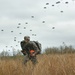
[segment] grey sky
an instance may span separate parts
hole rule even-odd
[[[21,49],[20,46],[19,40],[20,41],[24,39],[22,38],[26,35],[29,35],[31,38],[31,40],[38,40],[41,44],[42,42],[42,48],[45,49],[47,47],[58,46],[62,45],[63,41],[64,43],[65,41],[66,45],[73,45],[74,48],[75,46],[75,42],[74,40],[75,36],[74,32],[75,34],[75,1],[73,0],[58,0],[61,2],[58,4],[55,3],[59,1],[57,0],[0,0],[0,44],[0,48],[2,52],[3,48],[5,50],[11,49],[11,45],[12,46],[16,49]],[[32,34],[36,34],[36,36],[32,36]],[[14,37],[16,37],[16,41],[14,41]],[[64,3],[68,1],[68,4]],[[46,5],[46,3],[49,3],[49,5]],[[21,23],[21,25],[18,25],[18,23]],[[52,29],[52,27],[55,27],[55,29]],[[45,23],[41,23],[44,21],[45,21]],[[27,22],[29,24],[24,24]],[[30,17],[33,16],[34,16],[34,18]],[[46,9],[43,8],[46,7]],[[63,13],[60,12],[63,11]],[[19,27],[19,28],[16,27],[20,26]],[[23,28],[26,27],[26,29]],[[1,31],[1,30],[5,30],[3,31]],[[10,32],[13,31],[12,33]],[[7,48],[5,47],[8,46]],[[55,6],[52,6],[53,5]],[[30,31],[31,30],[33,31]],[[23,34],[20,34],[21,33]]]

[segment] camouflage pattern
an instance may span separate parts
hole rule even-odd
[[[26,64],[30,59],[34,65],[37,63],[38,63],[36,56],[32,57],[27,54],[26,54],[24,58],[24,64]]]
[[[39,50],[36,44],[32,41],[27,42],[27,44],[24,40],[23,42],[22,40],[21,45],[22,50],[25,50],[27,54],[28,52],[28,55],[30,50],[35,50],[36,54],[37,52],[38,54]]]
[[[24,60],[24,64],[26,64],[30,59],[34,65],[35,64],[37,63],[37,59],[36,56],[39,51],[38,47],[36,45],[33,41],[30,41],[26,43],[25,41],[21,41],[21,45],[22,51],[21,51],[24,55],[25,56]],[[30,50],[34,50],[36,54],[35,56],[31,56],[30,54]],[[25,52],[26,52],[26,53],[25,54]]]
[[[23,50],[24,50],[24,46],[26,43],[24,39],[23,42],[22,40],[20,44],[22,49]]]

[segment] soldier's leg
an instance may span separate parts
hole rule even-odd
[[[34,65],[37,63],[38,63],[36,56],[32,57],[31,56],[31,60]]]
[[[24,64],[25,64],[29,61],[29,57],[27,53],[24,58]]]

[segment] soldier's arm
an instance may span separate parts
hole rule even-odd
[[[23,40],[22,42],[21,40],[20,45],[23,51]]]
[[[24,41],[21,41],[20,44],[21,48],[22,48],[21,52],[25,55],[26,55],[26,50],[24,48]]]
[[[39,50],[36,44],[33,42],[33,46],[35,50],[35,54],[38,54]]]

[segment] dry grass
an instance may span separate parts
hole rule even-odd
[[[39,63],[37,65],[33,66],[30,60],[27,64],[27,66],[23,65],[22,60],[23,59],[0,59],[0,75],[75,75],[75,55],[73,54],[61,54],[63,55],[58,54],[44,55],[46,54],[42,55],[39,55],[38,58]]]

